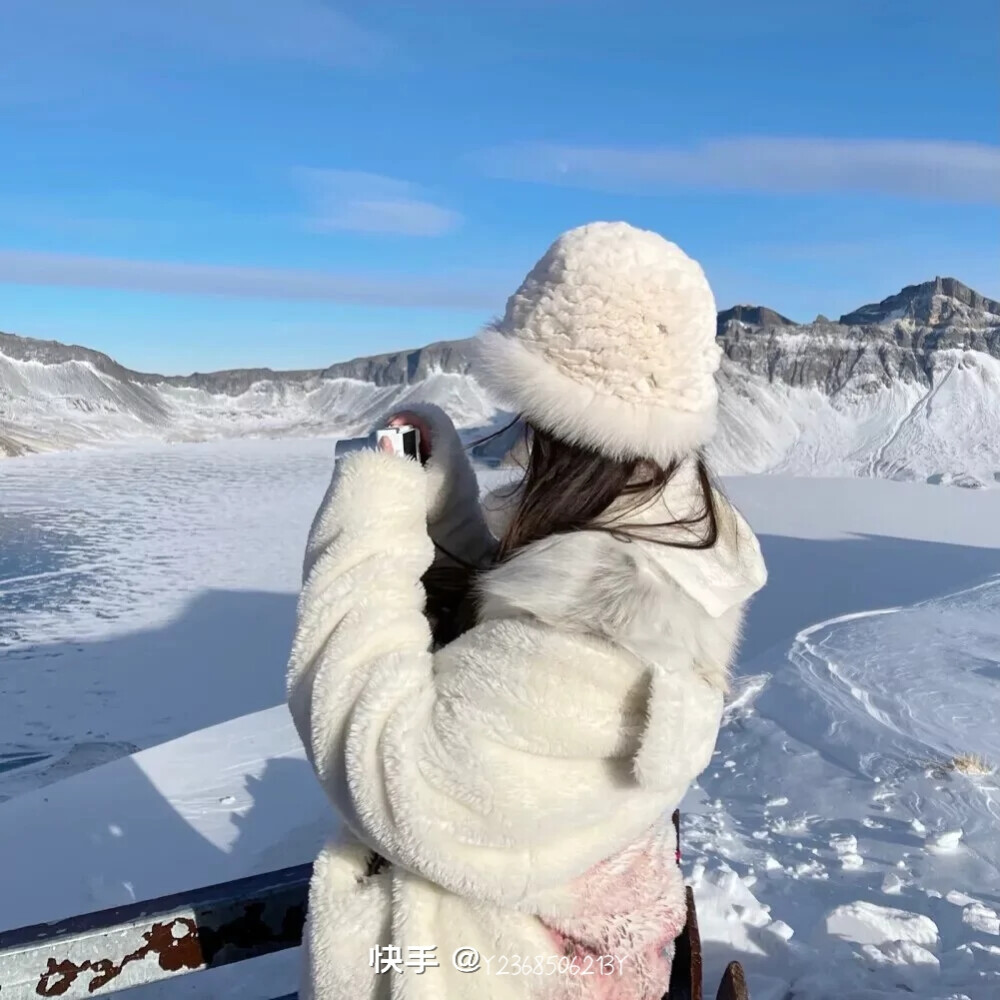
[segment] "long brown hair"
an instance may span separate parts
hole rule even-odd
[[[678,547],[698,549],[712,548],[719,535],[718,513],[708,469],[700,456],[696,457],[697,474],[703,501],[702,511],[684,518],[636,527],[620,521],[653,502],[678,471],[680,464],[677,460],[664,468],[644,458],[613,459],[585,446],[568,443],[547,432],[525,423],[525,445],[528,456],[523,479],[512,488],[520,497],[498,548],[497,561],[505,561],[529,544],[551,535],[586,529],[605,531],[623,539],[641,539]],[[655,529],[691,528],[691,538],[665,537]],[[611,506],[624,498],[630,498],[609,522],[599,520]],[[694,528],[705,526],[700,535]]]
[[[526,546],[549,536],[587,529],[605,531],[623,540],[640,540],[689,549],[707,549],[715,545],[719,534],[719,517],[713,484],[702,456],[696,456],[696,472],[702,498],[701,509],[687,517],[654,524],[631,525],[622,519],[653,502],[676,474],[681,464],[675,461],[664,468],[644,458],[613,459],[585,446],[569,443],[525,421],[524,444],[527,457],[522,476],[505,498],[516,505],[495,553],[496,563],[513,558]],[[438,560],[422,578],[427,596],[426,609],[437,645],[446,644],[476,623],[475,576],[483,567],[474,567],[442,549],[448,561]],[[520,417],[469,447],[483,444],[510,429]],[[601,522],[601,517],[622,498],[628,498],[611,520]],[[656,529],[687,529],[681,536]]]

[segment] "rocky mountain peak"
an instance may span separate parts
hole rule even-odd
[[[868,304],[840,317],[840,323],[848,325],[867,325],[900,320],[910,320],[924,325],[935,326],[947,323],[975,324],[1000,315],[1000,303],[981,295],[955,278],[937,276],[934,280],[904,287],[900,292],[877,303]]]
[[[737,305],[719,313],[717,319],[717,329],[720,335],[730,322],[736,322],[751,326],[764,327],[787,326],[794,326],[799,325],[790,319],[764,306],[746,305]]]

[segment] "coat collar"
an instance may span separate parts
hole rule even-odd
[[[613,506],[600,521],[607,525],[623,525],[651,540],[624,540],[602,531],[583,531],[553,536],[526,546],[517,556],[481,575],[480,592],[484,597],[552,619],[554,623],[577,620],[583,612],[614,631],[642,608],[644,592],[671,585],[678,587],[714,619],[747,600],[766,584],[767,572],[757,538],[743,517],[720,491],[715,489],[720,537],[712,548],[702,550],[663,544],[696,540],[703,526],[662,528],[661,524],[697,516],[703,509],[696,465],[693,460],[683,464],[662,492],[642,509],[621,513],[627,502]],[[503,533],[517,504],[517,487],[511,482],[489,492],[482,503],[489,528],[498,537]]]

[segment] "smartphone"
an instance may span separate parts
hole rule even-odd
[[[420,457],[420,439],[419,430],[411,425],[401,425],[378,429],[375,433],[376,447],[380,446],[382,441],[388,439],[395,454],[415,459],[419,461]]]

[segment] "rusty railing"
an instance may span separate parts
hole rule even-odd
[[[0,999],[15,1000],[43,997],[81,998],[108,994],[192,972],[216,968],[300,945],[312,864],[305,864],[209,887],[75,917],[57,923],[37,925],[0,933]]]

